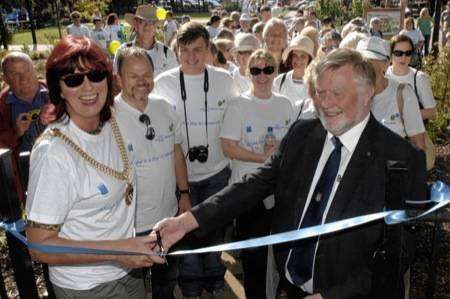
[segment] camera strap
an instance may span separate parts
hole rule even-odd
[[[187,117],[186,102],[187,98],[185,85],[184,74],[182,70],[180,68],[180,84],[181,96],[183,103],[184,109],[185,125],[187,141],[188,149],[190,149],[190,143]],[[209,148],[208,135],[208,115],[207,110],[208,112],[207,94],[209,90],[209,81],[208,72],[206,68],[205,67],[204,74],[204,84],[203,88],[204,92],[204,98],[205,118],[205,122],[206,138],[207,148]]]

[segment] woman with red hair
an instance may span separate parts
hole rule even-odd
[[[35,250],[30,250],[34,259],[50,265],[50,278],[58,298],[145,298],[144,284],[139,272],[129,270],[152,265],[152,249],[154,242],[153,237],[134,237],[135,198],[134,194],[135,178],[121,134],[111,110],[113,100],[111,92],[112,68],[109,59],[92,40],[82,37],[68,36],[58,43],[47,60],[46,71],[50,99],[56,108],[56,121],[51,124],[36,143],[31,154],[29,187],[26,208],[28,222],[27,231],[28,242],[53,245],[139,252],[143,255],[48,254]]]

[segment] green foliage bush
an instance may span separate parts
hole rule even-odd
[[[111,0],[79,0],[74,2],[74,9],[80,12],[81,14],[82,22],[90,22],[92,21],[92,17],[95,11],[99,11],[103,17],[104,16],[106,15],[108,11],[108,7],[111,1]]]
[[[363,4],[362,0],[352,0],[351,4],[347,13],[344,11],[344,7],[341,0],[320,0],[316,2],[316,13],[319,19],[323,19],[325,17],[331,17],[335,20],[335,24],[339,24],[343,25],[352,19],[356,17],[361,17],[363,14]]]
[[[448,142],[450,136],[449,132],[450,120],[450,80],[449,82],[450,74],[450,47],[446,46],[437,56],[430,55],[423,60],[423,65],[422,70],[430,76],[433,93],[437,103],[437,117],[427,124],[427,130],[432,140],[437,143],[443,143]]]

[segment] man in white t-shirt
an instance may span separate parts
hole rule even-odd
[[[165,45],[169,47],[172,40],[176,35],[177,29],[177,24],[175,20],[173,18],[173,13],[169,11],[166,15],[166,19],[164,23],[164,39]]]
[[[149,95],[153,88],[153,63],[144,49],[136,47],[129,47],[120,51],[117,56],[118,66],[118,79],[122,91],[115,99],[116,118],[123,134],[128,151],[133,153],[133,162],[137,175],[137,199],[136,230],[138,236],[149,234],[155,223],[167,217],[175,216],[178,212],[183,212],[189,210],[191,206],[190,201],[186,165],[181,144],[181,124],[172,108],[165,100]],[[172,298],[176,282],[177,260],[170,256],[168,265],[157,265],[151,269],[152,292],[153,298]],[[178,202],[175,191],[178,186]]]
[[[80,36],[90,37],[90,30],[86,26],[81,24],[81,16],[80,12],[76,11],[74,11],[70,14],[71,20],[72,18],[73,23],[67,26],[66,31],[67,29],[67,34],[71,35]]]
[[[120,49],[130,46],[137,46],[145,49],[152,59],[154,63],[154,74],[155,76],[178,65],[174,52],[169,48],[155,39],[156,32],[158,21],[156,14],[156,7],[148,4],[149,5],[139,5],[135,14],[127,13],[125,15],[125,19],[135,30],[136,36],[135,40],[130,43],[125,43],[121,45]],[[114,71],[117,72],[117,59],[115,56],[114,61]]]
[[[220,145],[219,134],[225,108],[229,99],[238,94],[231,77],[226,71],[205,64],[209,49],[209,34],[205,27],[195,22],[188,22],[180,27],[177,37],[181,67],[170,70],[158,76],[155,81],[154,93],[168,99],[175,108],[177,114],[183,125],[183,149],[188,155],[189,160],[187,164],[192,204],[193,206],[200,203],[226,186],[230,175],[229,162],[224,156]],[[203,289],[216,295],[223,292],[225,267],[220,263],[220,253],[212,253],[203,255],[187,255],[182,258],[179,270],[179,285],[184,297],[200,297]],[[208,242],[218,243],[223,241],[223,233],[219,230],[208,237]]]
[[[425,130],[416,97],[408,84],[404,86],[400,96],[403,100],[403,104],[398,99],[398,94],[399,83],[394,80],[386,78],[383,74],[389,65],[390,49],[388,43],[379,37],[374,36],[362,40],[358,43],[357,48],[364,58],[368,59],[374,67],[376,75],[376,80],[375,93],[372,104],[371,111],[377,120],[392,131],[403,137],[408,137],[412,143],[421,149],[425,148],[425,138],[424,134]]]

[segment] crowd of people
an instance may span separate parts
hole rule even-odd
[[[0,147],[12,149],[16,175],[19,153],[31,150],[28,186],[22,186],[18,174],[16,184],[18,195],[24,200],[26,188],[27,239],[31,242],[49,245],[132,251],[135,255],[49,254],[30,249],[33,259],[49,265],[50,277],[57,298],[144,298],[150,287],[154,299],[174,298],[174,288],[178,285],[184,298],[199,298],[205,291],[213,298],[226,298],[224,278],[225,271],[220,252],[162,258],[159,253],[172,247],[187,249],[223,243],[226,226],[233,224],[238,240],[303,228],[380,211],[386,208],[404,208],[406,201],[426,199],[426,168],[433,167],[428,158],[425,123],[436,116],[436,106],[428,75],[410,66],[414,55],[422,48],[428,53],[429,34],[414,34],[415,20],[406,19],[404,30],[390,40],[384,40],[379,19],[353,19],[339,31],[331,18],[318,19],[313,8],[300,8],[292,19],[281,19],[273,16],[271,7],[261,6],[257,15],[236,12],[215,11],[206,25],[184,18],[179,27],[170,11],[163,25],[163,40],[157,40],[158,20],[156,6],[140,4],[135,12],[126,14],[125,19],[133,28],[132,39],[126,40],[116,14],[109,14],[105,27],[101,16],[93,16],[94,30],[80,24],[80,13],[73,11],[67,36],[57,43],[46,62],[46,80],[39,80],[30,57],[22,52],[10,52],[0,61],[6,87],[0,94]],[[243,250],[240,254],[246,298],[405,298],[410,282],[395,277],[392,264],[378,267],[374,257],[384,253],[389,260],[395,250],[385,246],[394,234],[387,234],[383,222],[376,222],[352,230],[286,244]],[[105,50],[113,39],[121,44],[112,60]],[[421,13],[418,23],[422,31],[427,14]],[[401,164],[403,171],[391,170],[393,163]],[[401,238],[411,242],[414,233],[409,232]],[[409,264],[402,266],[401,275],[407,272]],[[380,271],[389,279],[379,280]]]

